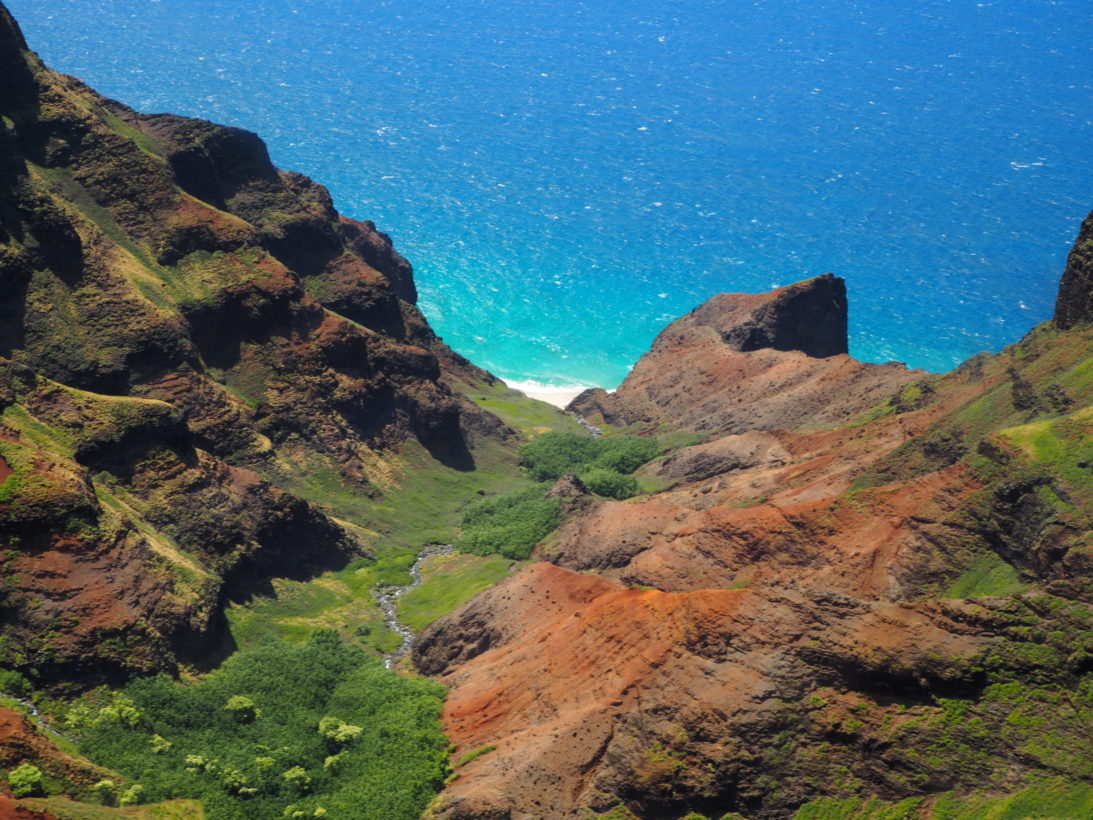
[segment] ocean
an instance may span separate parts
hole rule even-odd
[[[759,291],[829,271],[848,279],[852,355],[943,371],[980,350],[997,350],[1051,315],[1058,278],[1081,219],[1093,206],[1093,6],[1086,0],[741,0],[208,0],[6,0],[33,48],[51,65],[142,111],[171,111],[253,129],[266,140],[276,165],[304,172],[330,188],[339,211],[376,222],[414,264],[424,313],[452,347],[511,382],[525,386],[615,386],[665,323],[721,290]]]

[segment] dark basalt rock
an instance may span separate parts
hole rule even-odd
[[[1060,330],[1067,330],[1077,326],[1093,322],[1093,211],[1084,220],[1075,243],[1068,256],[1066,267],[1062,276],[1056,302],[1053,324]]]
[[[263,184],[272,187],[279,185],[279,176],[269,157],[265,143],[254,133],[240,128],[220,126],[207,121],[160,113],[143,119],[148,133],[167,140],[171,147],[167,159],[180,187],[197,198],[224,210],[229,210],[228,204],[246,185]]]
[[[0,76],[3,80],[0,84],[0,107],[8,110],[22,107],[34,101],[36,86],[32,71],[26,60],[27,45],[18,25],[7,9],[0,5]]]
[[[723,342],[742,353],[766,348],[788,351],[796,350],[818,358],[848,353],[847,322],[847,300],[844,280],[829,273],[778,290],[752,311],[750,318],[721,331]],[[706,323],[705,305],[696,310],[695,315],[699,323]],[[709,310],[711,320],[722,319],[719,313]]]
[[[324,509],[278,487],[324,472],[347,490],[378,498],[373,480],[406,442],[415,439],[438,460],[458,470],[475,467],[468,436],[504,439],[514,433],[451,388],[491,377],[449,351],[416,308],[411,266],[372,223],[339,216],[327,189],[303,175],[274,168],[263,140],[249,131],[167,114],[141,114],[41,65],[0,2],[0,409],[18,406],[0,425],[1,555],[0,621],[5,623],[0,665],[36,670],[42,685],[88,686],[201,660],[225,633],[219,603],[267,590],[270,576],[302,578],[343,562],[366,547]]]

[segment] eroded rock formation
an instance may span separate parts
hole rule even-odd
[[[787,293],[832,287],[824,278],[767,295],[720,295],[668,327],[615,396],[586,394],[574,405],[614,423],[705,432],[705,439],[644,468],[670,488],[638,500],[595,502],[537,550],[541,560],[430,627],[415,648],[417,666],[452,686],[444,717],[458,752],[496,745],[463,768],[438,801],[439,818],[576,818],[620,807],[642,818],[741,813],[750,818],[784,818],[809,799],[865,794],[888,800],[986,788],[1004,794],[1045,775],[1085,779],[1086,717],[1093,669],[1088,661],[1093,595],[1092,381],[1087,377],[1093,328],[1062,332],[1045,325],[997,356],[977,356],[946,376],[911,373],[897,365],[864,365],[839,352],[823,358],[739,342],[777,313]]]
[[[583,392],[568,408],[595,424],[636,427],[650,432],[684,429],[706,434],[723,434],[842,422],[889,397],[903,385],[922,375],[896,363],[884,365],[862,363],[847,355],[847,308],[844,281],[829,274],[762,294],[719,294],[663,329],[615,393],[596,388]]]
[[[440,461],[458,469],[471,468],[474,436],[508,436],[505,426],[451,389],[452,382],[492,379],[444,346],[418,312],[411,268],[373,224],[339,216],[323,186],[271,165],[264,143],[250,132],[177,116],[139,114],[44,66],[29,50],[8,11],[0,6],[0,462],[0,537],[5,583],[0,604],[5,629],[0,664],[34,671],[42,680],[87,683],[158,669],[210,652],[222,600],[273,575],[301,577],[362,550],[355,536],[312,501],[326,501],[323,488],[379,499],[393,487],[394,454],[404,442],[417,441]]]

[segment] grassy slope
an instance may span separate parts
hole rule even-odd
[[[526,562],[514,562],[500,556],[479,556],[462,554],[436,556],[428,560],[422,568],[423,584],[398,599],[398,609],[400,620],[415,631],[420,631],[437,619],[461,606],[480,591],[510,575]]]
[[[370,591],[378,585],[402,585],[410,583],[409,569],[423,545],[448,542],[455,538],[463,508],[482,494],[494,495],[521,489],[531,483],[520,471],[514,447],[483,439],[474,450],[476,470],[463,472],[442,465],[416,444],[405,445],[390,474],[391,482],[380,499],[369,499],[343,486],[331,472],[285,486],[311,501],[327,506],[343,521],[369,521],[371,529],[358,531],[374,557],[358,559],[342,569],[305,582],[274,580],[274,595],[231,606],[226,610],[236,645],[242,649],[278,638],[293,641],[303,641],[316,626],[337,628],[379,653],[397,648],[400,638],[385,626],[383,616]],[[424,583],[399,604],[411,628],[420,629],[461,605],[483,588],[512,573],[519,565],[494,557],[453,556],[448,560],[433,559],[423,570]],[[470,398],[528,437],[551,430],[575,431],[581,429],[570,415],[497,384],[475,384],[465,391]]]
[[[467,397],[481,407],[501,417],[504,421],[527,437],[550,431],[565,432],[580,432],[584,429],[572,416],[547,403],[528,398],[518,391],[509,388],[500,380],[491,385],[483,383],[470,386],[466,391]]]
[[[62,820],[202,820],[206,816],[199,802],[191,800],[172,800],[149,805],[125,807],[111,807],[77,802],[65,797],[51,797],[49,798],[31,798],[20,801],[20,805],[41,811],[48,811]]]

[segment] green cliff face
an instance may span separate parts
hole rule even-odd
[[[261,140],[249,132],[169,115],[143,116],[40,64],[5,9],[0,10],[0,309],[0,533],[5,571],[0,665],[25,670],[41,684],[83,684],[161,669],[208,655],[223,636],[216,625],[224,599],[273,576],[300,578],[368,552],[382,507],[411,471],[405,453],[421,453],[413,463],[458,472],[475,467],[475,446],[498,447],[513,435],[498,419],[469,403],[452,385],[493,380],[443,346],[418,312],[411,268],[373,224],[338,216],[325,189],[299,174],[274,169]]]

